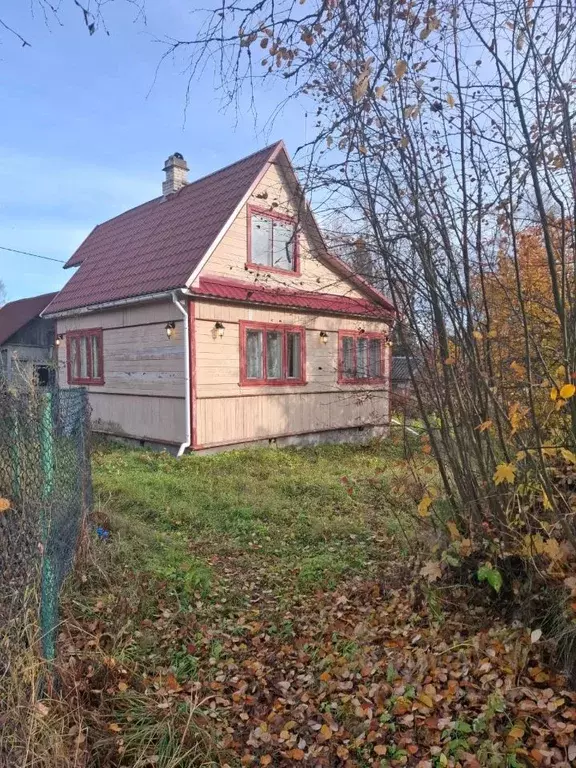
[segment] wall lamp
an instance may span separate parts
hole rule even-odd
[[[60,346],[64,338],[64,334],[57,334],[55,342],[56,346]]]
[[[319,337],[320,335],[320,342],[324,344],[326,344],[328,341],[328,333],[325,331],[321,331]]]
[[[219,321],[218,320],[215,324],[214,329],[214,333],[220,338],[224,337],[224,333],[225,327],[223,323]]]
[[[171,339],[175,329],[175,321],[170,321],[166,324],[165,328],[168,339]]]

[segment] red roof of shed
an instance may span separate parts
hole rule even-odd
[[[49,307],[47,314],[128,298],[162,292],[183,287],[188,279],[254,182],[283,146],[283,142],[278,142],[210,175],[187,185],[173,195],[154,199],[97,226],[65,265],[80,267]]]
[[[14,301],[6,304],[0,310],[0,344],[2,344],[29,322],[40,315],[57,294],[55,292]]]
[[[199,287],[190,290],[194,295],[215,297],[234,301],[256,303],[329,313],[364,316],[381,319],[390,317],[391,311],[369,300],[331,294],[251,285],[230,279],[214,278],[207,276],[199,279]]]

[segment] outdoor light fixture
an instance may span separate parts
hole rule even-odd
[[[168,339],[171,339],[175,329],[175,321],[170,321],[166,324],[165,328]]]
[[[55,342],[56,346],[60,346],[60,345],[64,338],[64,334],[57,334]]]
[[[215,324],[214,329],[216,335],[221,339],[224,335],[224,330],[225,328],[223,323],[219,321],[218,320]]]
[[[321,343],[326,344],[328,340],[328,333],[324,331],[321,331],[320,334],[320,339]]]

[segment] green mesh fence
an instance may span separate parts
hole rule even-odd
[[[61,390],[30,387],[19,391],[11,391],[0,383],[0,635],[32,605],[37,606],[40,623],[43,656],[50,661],[54,660],[58,621],[59,596],[63,581],[72,565],[86,513],[91,505],[91,479],[89,455],[89,410],[86,390],[80,389]]]

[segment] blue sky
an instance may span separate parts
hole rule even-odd
[[[147,26],[134,18],[134,10],[122,1],[107,5],[108,36],[101,31],[90,38],[71,0],[62,0],[61,25],[52,20],[48,25],[41,13],[30,14],[30,3],[19,0],[3,1],[0,18],[25,36],[32,46],[24,48],[4,31],[0,35],[0,245],[66,260],[96,224],[161,193],[163,160],[175,150],[183,153],[188,162],[193,180],[282,137],[293,152],[305,135],[306,118],[303,107],[293,105],[271,129],[265,125],[279,95],[269,91],[259,94],[257,125],[252,115],[231,110],[223,112],[213,73],[206,71],[201,81],[192,84],[190,103],[185,116],[186,79],[182,61],[166,61],[154,77],[164,47],[154,39],[166,36],[191,37],[195,22],[189,9],[206,6],[205,0],[147,0]],[[0,251],[0,277],[5,283],[9,300],[59,289],[70,276],[59,264]]]

